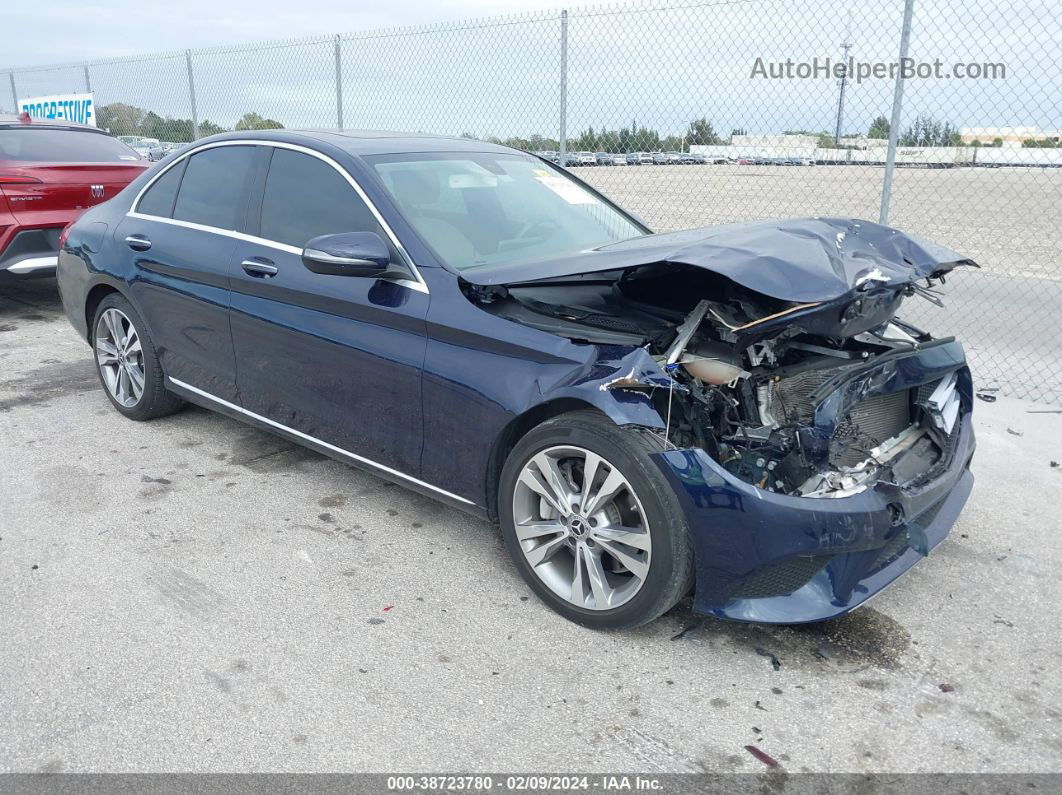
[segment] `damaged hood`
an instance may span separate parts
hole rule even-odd
[[[898,286],[950,270],[957,265],[977,265],[973,261],[949,249],[919,239],[889,227],[858,219],[821,217],[753,222],[647,235],[552,260],[515,265],[487,266],[465,269],[461,275],[469,283],[483,285],[511,284],[661,264],[672,264],[705,269],[725,277],[746,288],[777,299],[799,303],[832,301],[859,288]]]

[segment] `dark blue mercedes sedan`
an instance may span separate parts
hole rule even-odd
[[[961,345],[952,338],[936,339],[896,315],[904,300],[940,300],[931,288],[968,258],[871,222],[836,217],[760,222],[659,234],[566,171],[527,153],[469,140],[399,134],[269,131],[215,135],[173,154],[63,232],[58,273],[65,312],[92,349],[104,391],[117,411],[136,421],[172,414],[188,401],[222,412],[498,523],[516,566],[534,591],[560,615],[595,628],[629,627],[655,619],[691,591],[700,612],[743,621],[790,623],[822,620],[851,611],[900,576],[944,538],[971,492],[972,388]]]

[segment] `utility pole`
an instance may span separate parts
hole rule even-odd
[[[842,133],[845,95],[848,75],[849,53],[852,46],[850,32],[850,19],[849,21],[849,28],[846,32],[845,40],[842,44],[844,69],[840,81],[839,95],[835,133],[835,145],[839,147]]]
[[[879,215],[879,223],[885,225],[888,220],[898,135],[901,119],[904,79],[901,70],[897,70],[890,124],[886,164],[882,187],[882,192]],[[898,63],[904,64],[908,56],[913,14],[914,0],[906,0],[899,48]]]
[[[560,70],[561,74],[560,89],[559,147],[559,164],[562,168],[567,166],[566,152],[567,148],[566,136],[567,120],[567,61],[568,39],[568,10],[561,10]]]

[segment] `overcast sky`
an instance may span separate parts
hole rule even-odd
[[[0,69],[91,60],[90,81],[98,106],[118,101],[176,118],[191,118],[186,49],[285,40],[277,45],[192,54],[198,118],[231,128],[244,113],[254,111],[289,126],[329,128],[339,124],[333,34],[345,33],[341,48],[344,127],[507,136],[540,133],[554,138],[559,130],[560,25],[557,15],[541,13],[565,4],[571,11],[568,29],[567,133],[570,137],[589,127],[615,129],[635,122],[666,134],[681,134],[691,120],[706,116],[725,137],[730,131],[832,130],[836,122],[838,87],[836,79],[762,79],[751,72],[756,57],[775,62],[841,57],[841,41],[852,42],[852,56],[871,63],[896,58],[904,0],[651,0],[602,8],[556,0],[368,0],[2,0]],[[1027,126],[1058,129],[1062,107],[1062,61],[1056,56],[1062,36],[1062,10],[1056,0],[916,0],[910,56],[923,61],[1003,63],[1007,76],[992,80],[927,79],[907,81],[902,126],[921,113],[956,126]],[[894,85],[888,78],[848,84],[843,132],[865,132],[876,115],[889,113]],[[19,98],[86,90],[85,69],[17,70],[13,80]],[[505,14],[502,24],[440,27],[418,32],[361,33]],[[0,73],[0,109],[14,105],[8,77]],[[100,64],[100,59],[167,52],[179,54]]]
[[[4,36],[0,57],[0,68],[49,64],[160,51],[402,26],[561,7],[560,0],[391,0],[187,0],[1,0]],[[9,35],[17,31],[32,31],[34,35]]]

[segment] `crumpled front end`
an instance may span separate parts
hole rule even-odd
[[[567,275],[545,265],[543,278],[498,285],[488,272],[462,285],[468,298],[487,312],[597,349],[589,395],[571,393],[598,406],[602,393],[656,414],[651,420],[619,421],[654,433],[665,450],[656,457],[685,505],[697,555],[697,609],[748,621],[802,622],[824,619],[850,610],[896,577],[943,538],[969,494],[973,478],[966,468],[973,450],[971,379],[961,344],[951,338],[938,339],[897,316],[907,299],[943,303],[938,288],[956,268],[976,265],[959,254],[868,222],[822,218],[760,223],[639,238],[578,256]]]
[[[687,515],[696,552],[695,610],[724,618],[767,623],[801,623],[833,618],[856,608],[900,576],[943,540],[956,520],[972,489],[973,477],[968,468],[976,445],[971,421],[972,387],[959,344],[951,341],[849,375],[818,404],[812,429],[827,457],[831,439],[843,425],[838,420],[868,402],[880,412],[915,420],[897,433],[920,438],[883,464],[889,468],[868,483],[850,483],[843,489],[804,496],[771,492],[740,478],[701,449],[680,449],[657,454],[658,464],[675,489]],[[954,384],[955,417],[945,431],[928,435],[938,424],[939,410],[931,398],[948,383]],[[884,425],[897,419],[877,417]]]

